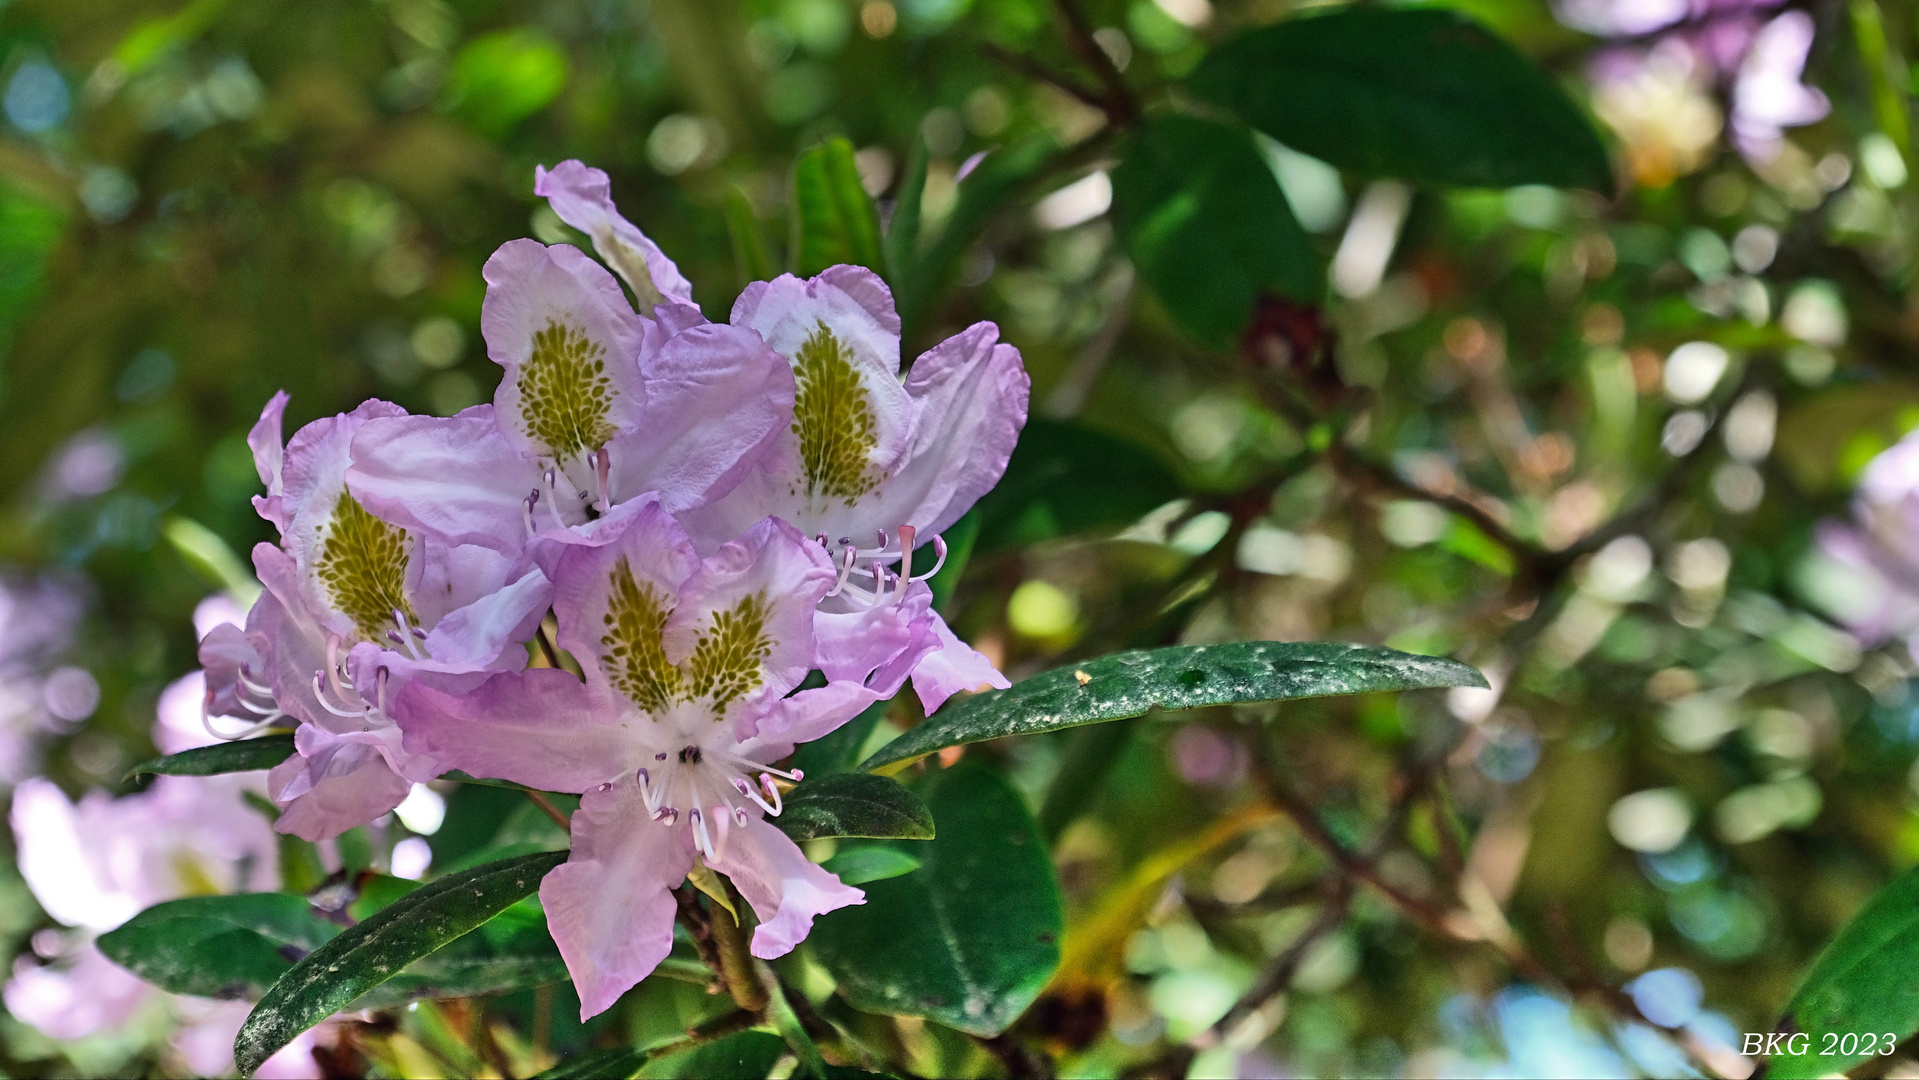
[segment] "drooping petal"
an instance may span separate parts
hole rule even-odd
[[[636,781],[629,777],[608,790],[588,790],[572,820],[572,850],[570,860],[547,875],[539,891],[551,932],[580,995],[582,1020],[604,1011],[629,989],[652,972],[670,951],[676,903],[669,891],[681,883],[693,865],[683,830],[652,822]]]
[[[291,557],[273,545],[262,543],[254,547],[253,560],[257,576],[264,587],[248,617],[248,640],[261,655],[265,671],[254,674],[268,685],[279,708],[294,718],[310,723],[327,723],[335,718],[317,702],[313,685],[314,676],[326,666],[326,636],[328,631],[302,595],[297,569]]]
[[[643,366],[647,400],[640,424],[612,444],[610,488],[616,500],[626,500],[642,492],[657,491],[667,509],[677,511],[703,505],[731,490],[790,423],[795,383],[789,364],[750,330],[702,322],[674,334]]]
[[[809,861],[797,845],[776,827],[756,817],[734,830],[722,855],[712,866],[730,879],[753,908],[760,921],[751,941],[751,954],[762,959],[775,959],[791,951],[811,930],[815,916],[866,901],[863,891],[842,884],[836,876]]]
[[[496,414],[507,439],[525,453],[584,471],[585,457],[637,422],[644,399],[639,364],[646,336],[645,322],[632,311],[613,276],[578,249],[523,239],[507,242],[490,257],[482,270],[488,288],[481,317],[489,357],[506,369],[495,397]]]
[[[718,717],[734,720],[761,714],[769,703],[799,684],[812,664],[812,625],[814,609],[834,578],[824,553],[782,520],[767,518],[705,560],[681,592],[680,601],[667,620],[662,637],[665,660],[685,668],[685,696],[711,702]]]
[[[584,792],[639,768],[642,753],[631,733],[578,678],[559,668],[539,668],[495,675],[470,694],[452,694],[416,680],[398,691],[390,712],[404,734],[404,747],[410,752],[429,755],[449,768],[481,777],[504,779],[543,790]]]
[[[551,170],[536,165],[535,195],[547,198],[553,210],[563,221],[589,235],[596,252],[628,283],[643,312],[650,312],[664,300],[692,303],[691,286],[654,242],[618,212],[611,199],[608,174],[576,160],[566,160]]]
[[[1010,681],[982,654],[957,638],[943,620],[934,612],[932,625],[940,646],[919,661],[912,673],[913,685],[927,715],[931,715],[956,692],[1010,687]]]
[[[268,795],[284,807],[274,829],[314,842],[335,837],[346,830],[371,821],[399,805],[411,790],[412,783],[393,771],[374,747],[352,745],[340,748],[318,767],[298,754],[268,772]],[[300,794],[289,796],[284,794],[290,787]]]
[[[199,646],[198,657],[205,672],[205,709],[210,715],[235,717],[247,720],[259,720],[264,713],[253,704],[266,704],[247,692],[241,681],[242,671],[251,672],[250,677],[257,679],[263,674],[264,662],[242,628],[223,623],[209,632]]]
[[[740,753],[756,763],[771,764],[791,754],[798,744],[815,740],[833,732],[871,705],[892,696],[852,682],[830,682],[827,686],[800,691],[780,700],[757,723],[755,733],[741,741]]]
[[[253,454],[258,474],[266,490],[265,496],[254,496],[253,503],[260,515],[284,532],[286,522],[280,503],[283,487],[282,475],[284,448],[283,417],[289,398],[286,391],[280,390],[271,398],[247,436],[247,443]]]
[[[896,693],[921,657],[938,646],[932,630],[931,591],[922,580],[908,585],[902,598],[870,607],[841,611],[822,609],[815,614],[815,665],[829,681],[848,680],[871,688],[886,698]]]
[[[434,535],[451,544],[484,545],[509,554],[519,552],[526,539],[525,502],[531,493],[544,487],[540,466],[509,441],[496,419],[492,405],[481,405],[449,418],[407,416],[370,421],[355,434],[347,482],[354,495],[375,517]],[[584,509],[577,505],[559,507],[570,525],[584,519]],[[540,505],[537,525],[545,527],[550,509]]]
[[[1017,349],[998,341],[998,328],[990,322],[980,322],[929,350],[913,365],[904,389],[920,408],[912,447],[898,471],[885,484],[874,512],[881,520],[915,526],[925,538],[940,533],[953,524],[1000,480],[1028,414],[1030,382]]]

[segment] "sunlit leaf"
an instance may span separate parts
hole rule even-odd
[[[861,183],[851,144],[844,139],[833,139],[799,156],[794,175],[794,231],[793,256],[796,274],[809,277],[835,264],[855,264],[883,273],[885,266],[877,210]]]
[[[484,133],[499,136],[552,102],[566,85],[570,67],[564,49],[550,37],[536,29],[521,27],[485,34],[466,43],[454,58],[448,92],[448,105]]]
[[[838,876],[843,884],[856,886],[899,876],[916,870],[921,864],[919,860],[893,847],[882,845],[864,845],[840,851],[821,865]]]
[[[1764,1076],[1792,1080],[1845,1073],[1858,1062],[1887,1051],[1919,1027],[1919,984],[1912,976],[1919,963],[1919,870],[1910,870],[1880,891],[1837,935],[1812,966],[1789,1001],[1777,1029],[1809,1035],[1795,1044],[1805,1052],[1775,1056],[1767,1061]],[[1877,1036],[1873,1053],[1858,1052],[1862,1038]],[[1861,1037],[1841,1042],[1848,1034]]]
[[[948,747],[1016,735],[1037,733],[1142,715],[1155,708],[1169,711],[1219,705],[1395,690],[1486,685],[1476,670],[1448,659],[1419,656],[1384,648],[1322,642],[1238,642],[1205,646],[1182,646],[1120,653],[1047,672],[1006,689],[984,693],[948,707],[879,750],[859,766],[868,770],[918,757]]]
[[[810,939],[816,956],[838,981],[841,994],[856,1007],[869,1012],[925,1017],[976,1035],[995,1036],[1013,1022],[1037,996],[1058,966],[1064,919],[1061,894],[1050,855],[1021,796],[1001,775],[983,764],[966,762],[930,777],[922,791],[941,828],[937,839],[903,848],[922,864],[910,873],[866,884],[867,903],[821,916]]]

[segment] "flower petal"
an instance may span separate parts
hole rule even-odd
[[[283,417],[289,398],[287,391],[281,390],[272,397],[264,408],[260,417],[247,436],[247,443],[253,454],[258,474],[266,490],[265,496],[256,496],[253,503],[261,516],[283,531],[287,525],[279,503],[282,492],[282,474],[284,450]]]
[[[1009,687],[1011,682],[982,654],[957,638],[943,620],[935,612],[931,617],[940,648],[922,658],[912,672],[913,684],[928,717],[935,712],[956,692]]]
[[[448,418],[410,416],[373,420],[362,426],[352,440],[352,463],[346,478],[353,495],[374,515],[386,521],[435,535],[450,544],[483,545],[511,554],[520,551],[526,539],[524,503],[530,493],[543,487],[541,468],[508,439],[495,418],[493,406],[482,405]],[[562,507],[575,521],[585,518],[579,506]]]
[[[440,618],[426,639],[426,650],[436,662],[455,668],[479,669],[495,664],[510,645],[530,640],[549,604],[553,589],[543,573],[537,567],[528,569],[520,578]]]
[[[593,544],[552,545],[560,554],[550,562],[560,646],[576,657],[587,670],[587,681],[608,703],[626,701],[657,714],[678,693],[679,674],[664,657],[661,634],[687,580],[699,569],[699,559],[678,523],[651,498],[620,506],[593,536]]]
[[[543,790],[582,792],[630,773],[638,767],[640,751],[631,735],[577,677],[562,669],[541,668],[495,675],[470,694],[452,694],[417,680],[406,685],[396,694],[390,713],[404,733],[404,748],[411,753],[429,755],[447,767],[481,777],[504,779]]]
[[[268,794],[284,807],[274,829],[316,842],[334,837],[349,829],[371,821],[399,805],[411,790],[412,783],[392,770],[374,747],[352,744],[337,750],[317,765],[298,754],[268,772]],[[299,793],[290,797],[283,794],[290,788]]]
[[[620,214],[610,196],[610,180],[605,172],[568,159],[549,171],[536,165],[535,195],[547,198],[553,210],[563,221],[589,235],[596,252],[628,283],[643,312],[650,312],[664,300],[692,303],[691,285],[653,241]]]
[[[579,992],[582,1020],[604,1011],[653,970],[670,953],[676,902],[669,891],[681,883],[693,865],[684,831],[651,821],[636,782],[631,777],[609,790],[589,790],[572,819],[572,851],[569,860],[546,876],[539,891],[551,932]]]
[[[990,322],[980,322],[929,350],[914,364],[904,388],[920,407],[912,449],[880,493],[879,516],[885,521],[916,526],[922,537],[934,536],[952,525],[1000,480],[1028,414],[1030,382],[1017,349],[998,342],[998,328]]]
[[[790,423],[795,385],[789,364],[750,330],[703,322],[674,334],[643,366],[647,400],[639,426],[612,443],[610,490],[617,501],[655,490],[669,511],[703,505],[732,489]]]
[[[815,916],[866,901],[863,891],[842,884],[837,877],[809,861],[794,842],[774,826],[757,817],[733,831],[721,858],[712,867],[727,876],[738,888],[761,921],[751,940],[751,954],[762,959],[775,959],[791,951],[810,932]]]
[[[645,322],[632,311],[613,276],[578,249],[564,245],[549,247],[532,240],[510,240],[493,254],[482,269],[487,288],[481,323],[490,358],[507,370],[495,395],[496,414],[510,442],[526,453],[577,468],[588,455],[637,422],[644,399],[638,365],[646,338]]]

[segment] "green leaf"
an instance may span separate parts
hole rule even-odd
[[[835,264],[856,264],[880,271],[885,270],[877,210],[861,184],[851,143],[839,137],[802,154],[796,165],[794,183],[794,272],[810,277]]]
[[[999,485],[981,499],[976,508],[981,521],[978,545],[981,552],[1026,545],[1062,536],[1082,535],[1123,528],[1183,493],[1177,478],[1158,456],[1134,443],[1083,424],[1029,417]]]
[[[956,269],[960,260],[990,218],[1030,181],[1061,149],[1051,136],[1035,136],[990,153],[959,183],[957,199],[937,237],[923,249],[906,270],[896,269],[895,297],[906,340],[915,340],[920,324]]]
[[[534,900],[519,901],[472,932],[409,965],[401,974],[373,989],[354,1003],[357,1008],[378,1008],[425,998],[470,997],[559,983],[569,977],[563,960],[547,929],[544,912]]]
[[[203,776],[273,768],[295,752],[294,735],[266,736],[204,746],[146,761],[132,768],[126,775],[126,779],[145,774],[188,776]]]
[[[772,280],[778,272],[763,230],[757,217],[745,195],[736,187],[729,187],[726,194],[724,215],[730,242],[741,274],[749,281]]]
[[[872,705],[845,724],[823,737],[800,746],[791,764],[816,782],[830,775],[852,771],[866,742],[892,705],[890,700]]]
[[[954,746],[1009,736],[1038,733],[1142,715],[1152,709],[1178,710],[1229,704],[1409,689],[1486,685],[1479,672],[1453,660],[1409,654],[1386,648],[1335,643],[1258,641],[1128,651],[1041,674],[1007,689],[984,693],[947,708],[879,750],[859,766],[866,771]]]
[[[846,1001],[864,1011],[924,1017],[973,1034],[991,1037],[1006,1029],[1040,993],[1059,964],[1064,917],[1061,894],[1050,855],[1020,794],[999,773],[975,761],[933,774],[922,793],[941,826],[938,838],[911,849],[923,864],[911,873],[866,885],[867,903],[821,916],[810,938],[816,958],[833,974]]]
[[[900,876],[918,869],[921,864],[919,860],[891,846],[875,844],[856,847],[841,851],[822,863],[823,867],[839,877],[843,884],[855,886]]]
[[[650,1063],[641,1074],[649,1078],[688,1078],[692,1080],[763,1080],[787,1050],[785,1043],[776,1035],[766,1031],[750,1030],[736,1033]]]
[[[649,1059],[645,1053],[626,1048],[616,1048],[585,1053],[569,1057],[551,1068],[535,1075],[531,1080],[626,1080],[637,1075]]]
[[[566,852],[552,852],[493,863],[431,882],[313,951],[269,989],[238,1032],[234,1057],[242,1073],[249,1076],[263,1061],[298,1035],[403,970],[408,964],[445,946],[534,892],[544,874],[565,860]]]
[[[1231,345],[1243,331],[1261,294],[1275,291],[1308,303],[1322,299],[1324,277],[1310,239],[1295,217],[1276,179],[1245,129],[1178,114],[1151,117],[1125,148],[1121,163],[1112,173],[1114,226],[1138,271],[1183,328],[1203,342],[1222,347]]]
[[[884,241],[888,267],[888,280],[896,287],[912,265],[916,256],[921,233],[922,208],[930,155],[924,138],[915,136],[897,191],[896,200]]]
[[[1912,974],[1919,965],[1919,868],[1905,873],[1876,894],[1827,946],[1790,999],[1777,1030],[1807,1033],[1803,1053],[1769,1059],[1764,1071],[1765,1077],[1793,1079],[1842,1074],[1869,1055],[1861,1053],[1850,1057],[1821,1055],[1827,1033],[1880,1036],[1878,1050],[1885,1050],[1885,1039],[1901,1040],[1919,1028],[1919,983]]]
[[[1591,125],[1555,81],[1503,40],[1460,13],[1442,8],[1350,7],[1319,16],[1292,19],[1249,32],[1213,49],[1187,83],[1196,96],[1235,111],[1242,119],[1290,147],[1348,170],[1427,183],[1500,187],[1538,183],[1610,192],[1613,174],[1605,151]]]
[[[305,897],[280,893],[198,896],[165,902],[148,908],[96,940],[102,953],[132,973],[168,992],[225,999],[254,999],[263,993],[299,960],[340,933],[340,927],[316,917]]]
[[[924,840],[934,838],[934,820],[921,800],[895,781],[865,773],[847,773],[806,780],[785,796],[783,812],[772,821],[791,838],[799,841],[831,837],[890,838]]]
[[[454,58],[445,103],[485,135],[499,137],[553,101],[564,87],[570,71],[566,51],[548,35],[538,30],[523,27],[497,31],[467,41]]]

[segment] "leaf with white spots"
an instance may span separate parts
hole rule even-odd
[[[412,963],[470,932],[534,892],[545,874],[568,858],[565,851],[540,853],[491,863],[433,881],[397,901],[308,954],[267,991],[236,1036],[234,1054],[241,1073],[247,1075],[293,1038],[394,976]]]
[[[915,758],[952,746],[1139,716],[1155,708],[1169,711],[1232,704],[1399,690],[1487,685],[1478,671],[1452,660],[1410,654],[1386,648],[1335,643],[1255,641],[1128,651],[1044,673],[1007,689],[988,692],[949,706],[876,752],[859,766],[866,771]]]

